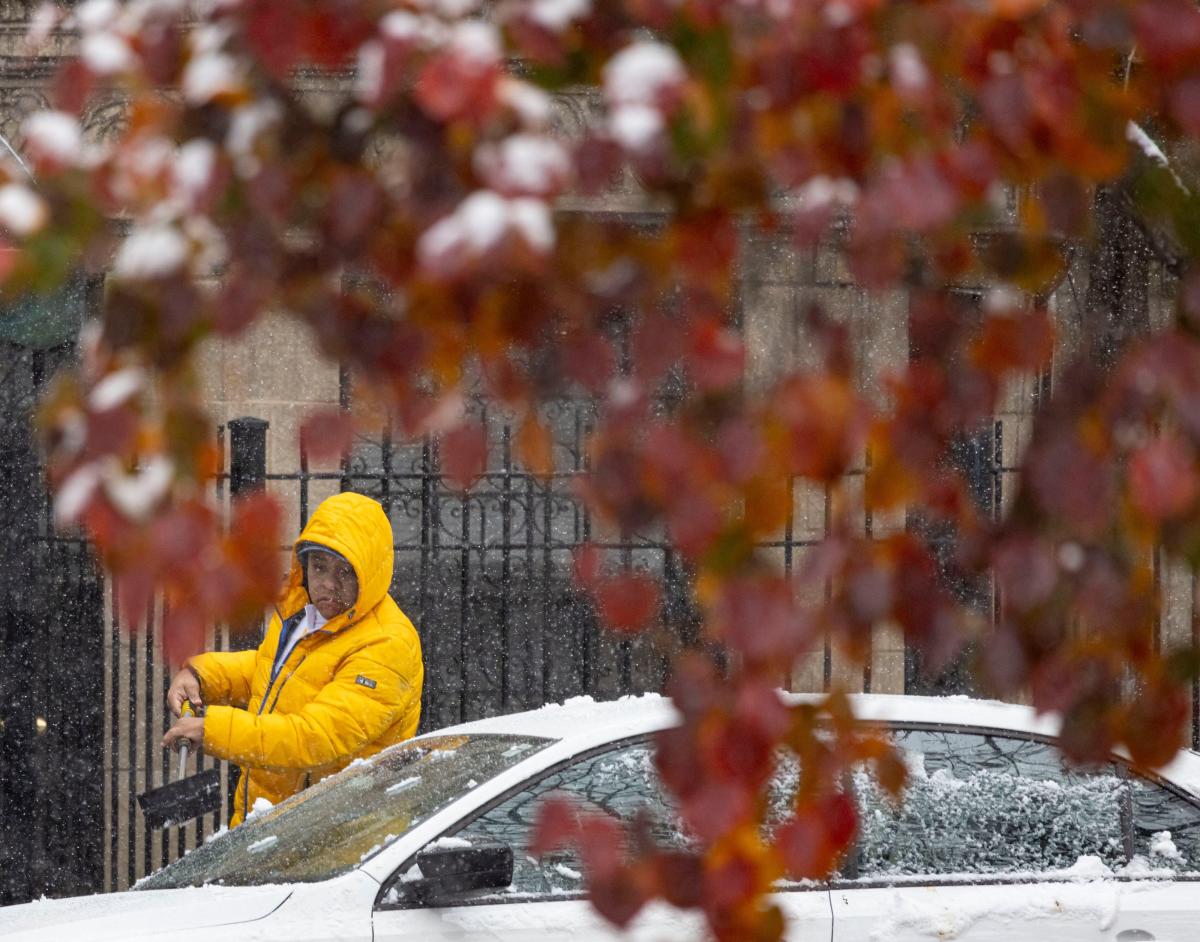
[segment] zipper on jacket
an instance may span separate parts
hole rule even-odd
[[[272,713],[285,684],[295,673],[307,657],[307,651],[297,664],[287,675],[281,683],[267,712],[268,714]],[[262,715],[263,709],[267,703],[267,699],[279,675],[277,674],[272,677],[264,694],[256,715]],[[249,775],[247,770],[243,799],[243,819],[249,815],[248,799]],[[279,673],[282,673],[282,665]]]
[[[286,683],[297,671],[307,657],[307,651],[297,664],[287,675],[280,684],[280,686],[276,691],[275,698],[272,702],[267,714],[273,713],[275,707],[281,694],[282,690]]]
[[[281,629],[268,685],[265,691],[256,715],[261,715],[267,699],[278,675],[274,667],[274,660],[278,658],[279,647],[284,641],[283,629],[289,619],[285,620],[276,606],[275,613],[281,620]],[[248,796],[249,786],[249,766],[247,766],[243,778],[243,821],[249,814]],[[301,613],[297,612],[292,618]]]

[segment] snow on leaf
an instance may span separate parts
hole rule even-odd
[[[605,65],[603,73],[604,94],[610,104],[660,104],[663,96],[673,92],[686,80],[687,74],[682,60],[674,48],[663,43],[640,39],[620,51]]]
[[[100,473],[96,464],[86,464],[75,470],[59,487],[54,499],[54,513],[56,526],[64,528],[74,524],[90,501],[100,481]]]
[[[36,162],[67,166],[74,164],[79,160],[82,150],[82,135],[78,121],[73,115],[57,111],[41,111],[28,117],[23,126],[26,150]]]
[[[636,153],[647,151],[659,142],[665,128],[663,117],[657,109],[645,104],[636,103],[618,106],[609,117],[608,129],[614,140],[627,150]]]
[[[591,0],[531,0],[527,6],[527,15],[535,22],[551,32],[561,33],[575,22],[582,20],[591,14],[592,6]]]
[[[80,54],[83,61],[94,74],[102,76],[113,75],[130,69],[137,62],[130,44],[122,37],[108,32],[99,32],[85,37],[80,41]]]
[[[215,145],[206,139],[198,138],[187,141],[181,148],[172,165],[172,178],[176,195],[187,205],[191,206],[198,202],[212,184],[216,168],[217,154]]]
[[[127,367],[107,375],[94,386],[88,398],[88,407],[93,411],[102,412],[121,405],[143,388],[145,377],[144,371],[137,367]]]
[[[237,60],[225,53],[213,52],[194,57],[188,64],[182,77],[182,90],[187,101],[193,105],[202,105],[225,96],[237,94],[244,87],[245,79]]]
[[[28,236],[40,231],[45,225],[49,216],[48,208],[40,196],[28,187],[21,184],[9,183],[0,186],[0,225],[17,236]]]
[[[510,200],[490,190],[480,190],[468,196],[453,213],[434,224],[423,234],[418,243],[418,256],[423,266],[435,273],[453,275],[460,273],[481,257],[506,245],[509,236],[518,236],[529,250],[544,254],[554,246],[555,234],[549,208],[545,202],[529,197],[520,197]]]
[[[189,255],[189,245],[179,229],[171,225],[163,223],[145,225],[133,228],[118,251],[113,266],[113,275],[119,279],[132,281],[151,280],[177,274],[186,266]]]
[[[130,520],[145,520],[165,496],[174,476],[174,463],[164,456],[154,456],[146,462],[145,466],[132,474],[126,474],[114,458],[106,465],[103,480],[106,495],[118,510]]]
[[[492,189],[509,196],[520,195],[547,197],[558,193],[565,187],[571,172],[571,164],[566,151],[559,141],[543,135],[520,133],[508,137],[496,144],[486,145],[477,150],[475,158],[476,169]]]
[[[505,75],[497,84],[496,93],[497,101],[511,109],[520,119],[522,124],[528,129],[541,129],[548,126],[553,115],[553,105],[550,96],[540,89],[526,81]]]

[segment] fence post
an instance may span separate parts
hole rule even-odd
[[[263,487],[265,483],[266,467],[266,436],[269,423],[265,420],[254,417],[241,417],[229,421],[228,425],[230,437],[230,495],[235,498],[240,495]]]
[[[266,436],[269,423],[265,420],[255,417],[241,417],[229,421],[230,463],[229,488],[231,498],[235,500],[240,496],[265,487],[266,467]],[[246,624],[229,624],[229,648],[234,651],[255,649],[261,640],[263,628],[261,620],[256,619]]]

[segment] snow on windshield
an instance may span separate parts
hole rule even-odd
[[[259,809],[244,824],[209,842],[138,884],[141,890],[213,883],[232,885],[321,881],[354,868],[405,833],[408,829],[473,788],[549,745],[553,740],[482,734],[432,737],[394,747],[366,762],[356,763],[275,807]]]

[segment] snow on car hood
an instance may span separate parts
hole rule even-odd
[[[168,927],[185,927],[190,930],[246,922],[263,918],[281,905],[291,895],[292,887],[275,885],[258,887],[194,887],[166,890],[127,892],[60,899],[43,899],[25,904],[0,908],[0,938],[8,942],[54,942],[74,938],[97,942],[135,939],[161,933]]]

